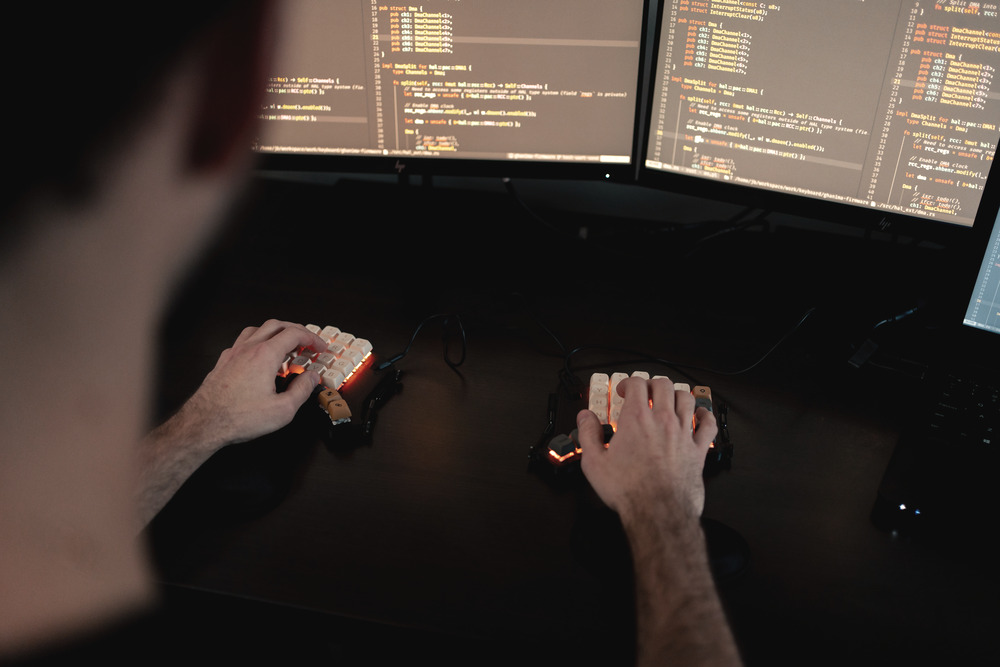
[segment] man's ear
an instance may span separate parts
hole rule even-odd
[[[191,164],[194,169],[212,171],[223,168],[241,153],[249,153],[251,134],[260,113],[276,35],[276,20],[275,3],[271,0],[240,0],[203,35],[203,73],[194,128],[191,137]]]

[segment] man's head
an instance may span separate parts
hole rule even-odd
[[[7,98],[0,108],[0,125],[6,133],[5,156],[13,171],[4,178],[0,200],[0,257],[22,231],[11,220],[30,202],[40,199],[74,205],[84,204],[100,188],[104,166],[129,139],[155,105],[170,74],[194,49],[209,50],[217,72],[206,80],[202,89],[203,125],[189,138],[192,167],[204,167],[225,159],[254,111],[253,86],[259,84],[261,26],[266,0],[179,0],[156,6],[144,5],[139,12],[116,5],[73,2],[21,3],[5,11],[4,24],[8,33],[0,42],[0,58],[8,65]]]
[[[179,0],[159,5],[143,5],[141,17],[112,12],[103,3],[25,2],[5,11],[0,52],[7,67],[7,95],[0,109],[5,154],[16,173],[4,179],[0,206],[0,359],[12,363],[11,392],[0,404],[0,498],[0,655],[94,627],[149,600],[148,560],[135,536],[135,446],[146,428],[156,328],[171,286],[207,238],[245,177],[250,161],[249,148],[270,52],[270,0]],[[73,354],[41,354],[26,364],[15,363],[33,349],[65,350],[69,345]],[[53,397],[58,401],[58,418],[51,418]]]

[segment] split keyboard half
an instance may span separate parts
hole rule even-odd
[[[617,372],[612,374],[600,373],[592,374],[589,385],[587,408],[595,413],[605,429],[605,440],[609,440],[617,426],[624,399],[617,392],[619,383],[631,376],[627,373]],[[571,434],[555,436],[549,443],[548,460],[555,465],[561,465],[577,459],[582,452],[574,430]],[[685,383],[674,383],[675,390],[693,393],[696,400],[695,408],[703,407],[713,412],[711,389],[706,386],[691,386]],[[655,379],[666,376],[653,376],[643,371],[635,371],[630,375],[647,379]],[[692,422],[692,429],[697,426]]]
[[[317,400],[321,409],[328,415],[333,425],[350,422],[352,414],[346,402],[338,392],[348,381],[359,373],[373,353],[372,344],[367,339],[359,338],[336,327],[328,326],[321,328],[310,323],[306,328],[324,340],[328,346],[323,350],[314,350],[306,348],[299,348],[289,353],[283,363],[279,375],[282,379],[308,370],[316,372],[320,376],[322,387],[317,396]]]
[[[319,351],[302,348],[293,351],[287,355],[279,375],[283,377],[311,370],[320,375],[323,386],[334,391],[339,390],[354,374],[358,372],[373,352],[372,344],[366,339],[359,338],[336,327],[328,326],[321,328],[316,325],[310,324],[305,327],[320,337],[327,343],[327,349]]]

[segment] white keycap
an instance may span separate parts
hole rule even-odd
[[[308,324],[304,327],[312,333],[319,335],[319,334],[321,330],[319,326],[312,324]]]
[[[337,358],[334,354],[327,352],[316,355],[315,362],[323,365],[324,367],[329,368]]]
[[[334,341],[346,347],[350,346],[354,342],[356,338],[353,334],[341,331],[342,332],[338,333],[334,339]]]
[[[339,389],[346,379],[343,373],[335,369],[329,369],[321,374],[323,386],[335,390]]]
[[[609,383],[609,375],[602,373],[594,373],[591,377],[589,388],[588,408],[597,415],[602,424],[608,424],[608,413],[609,403],[608,399]]]
[[[690,385],[686,383],[674,383],[675,391],[682,391],[690,393],[691,389]]]
[[[606,396],[599,396],[591,395],[588,407],[599,419],[600,423],[604,424],[608,424],[608,404]]]
[[[599,391],[606,391],[610,380],[609,376],[604,373],[595,373],[591,375],[589,388],[591,392],[595,391],[595,387]]]
[[[616,404],[620,406],[624,399],[619,394],[617,390],[618,385],[629,377],[624,373],[619,373],[611,374],[609,385],[609,400],[612,406],[616,405]]]
[[[341,372],[345,377],[345,378],[351,375],[355,369],[355,365],[349,360],[341,358],[336,360],[330,370],[336,370]]]
[[[289,364],[289,371],[295,373],[302,373],[311,361],[310,357],[303,355],[301,355],[294,358]]]
[[[373,348],[371,343],[367,340],[362,338],[357,338],[348,346],[352,349],[354,349],[360,352],[363,358],[368,356],[372,351]]]
[[[319,333],[320,337],[324,339],[328,343],[334,339],[341,331],[339,328],[331,326],[326,326]]]
[[[353,348],[349,347],[344,350],[340,358],[348,360],[356,367],[362,363],[364,356],[358,351]]]
[[[617,429],[618,420],[620,416],[622,405],[624,401],[623,397],[618,394],[617,388],[618,384],[629,377],[624,373],[615,373],[610,376],[609,397],[609,407],[608,422],[613,428]]]

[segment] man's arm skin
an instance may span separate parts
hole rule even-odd
[[[618,513],[629,542],[635,567],[638,638],[638,660],[640,665],[738,665],[741,659],[731,634],[710,572],[705,540],[700,523],[705,495],[702,471],[708,447],[718,431],[713,415],[703,407],[695,411],[695,400],[688,392],[676,392],[670,380],[630,378],[618,386],[625,400],[616,433],[606,447],[602,444],[600,423],[590,410],[581,411],[577,419],[584,473],[602,500]],[[697,419],[697,428],[692,432],[693,417]]]
[[[300,325],[271,319],[260,327],[249,327],[242,332],[231,348],[223,351],[216,365],[193,396],[170,419],[150,433],[142,442],[139,451],[138,521],[140,530],[155,516],[190,476],[213,454],[224,446],[247,441],[277,430],[290,423],[299,407],[306,401],[320,379],[314,372],[303,373],[292,381],[284,392],[275,391],[275,378],[287,353],[302,346],[320,350],[326,348],[323,340]]]

